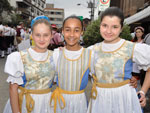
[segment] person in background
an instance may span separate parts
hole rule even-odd
[[[51,89],[53,82],[55,70],[53,60],[53,52],[47,49],[47,48],[52,37],[52,32],[50,26],[50,21],[48,17],[44,16],[38,16],[33,19],[31,23],[32,29],[32,37],[35,43],[35,46],[19,52],[14,52],[8,56],[6,62],[4,71],[9,75],[7,81],[9,84],[9,90],[10,98],[7,103],[4,109],[3,113],[52,113],[53,111],[49,104],[50,103]]]
[[[3,26],[1,22],[0,27],[0,54],[1,58],[4,58],[5,56],[5,52],[4,54],[5,50],[5,43],[6,43],[3,35],[4,33],[4,24]]]
[[[24,35],[24,31],[25,33],[24,27],[24,23],[22,22],[20,22],[16,29],[17,34],[16,37],[18,45],[20,42],[21,44],[22,39],[23,41]]]
[[[143,43],[144,35],[144,28],[140,26],[136,26],[138,27],[135,27],[134,32],[135,32],[135,36],[133,40],[133,42],[142,43]]]
[[[136,77],[138,81],[139,79],[140,83],[141,86],[138,87],[140,88],[143,84],[145,78],[146,70],[145,72],[142,68],[141,71],[138,67],[137,63],[133,63],[133,70],[132,75]],[[135,32],[135,36],[133,42],[138,43],[143,43],[144,39],[144,35],[145,37],[144,32],[144,28],[140,26],[136,26],[138,27],[135,27],[134,32]]]
[[[51,28],[52,26],[52,32],[53,36],[50,42],[49,48],[50,50],[54,50],[54,49],[59,47],[63,47],[64,45],[63,41],[61,39],[61,35],[58,31],[58,29],[55,24],[52,24]]]

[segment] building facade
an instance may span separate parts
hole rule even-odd
[[[150,10],[150,0],[111,0],[111,2],[110,6],[116,6],[122,9],[123,12],[126,19],[125,20],[128,24],[129,22],[129,24],[131,28],[131,32],[133,32],[134,28],[137,26],[143,26],[145,28],[145,32],[146,34],[150,32],[150,12],[149,14]]]
[[[16,7],[16,13],[19,14],[20,14],[20,15],[24,20],[25,21],[32,21],[30,20],[37,16],[42,15],[44,15],[44,9],[46,5],[45,6],[46,0],[8,0],[8,1],[12,7],[13,6],[15,9]]]
[[[58,8],[54,8],[54,4],[46,4],[46,7],[44,11],[45,12],[45,16],[46,16],[50,18],[51,24],[55,24],[58,28],[61,28],[63,23],[64,17],[64,9]]]

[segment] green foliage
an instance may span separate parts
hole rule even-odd
[[[93,44],[98,43],[102,41],[103,41],[103,39],[100,34],[100,26],[99,28],[100,24],[100,19],[98,19],[94,21],[89,25],[88,25],[85,32],[84,33],[83,38],[85,45],[85,47],[87,47],[91,45],[95,45]],[[127,25],[124,25],[122,33],[121,32],[120,37],[126,39],[127,40],[131,40],[130,29],[131,28]]]
[[[9,2],[7,1],[9,0],[0,0],[0,13],[2,13],[2,11],[7,11],[11,12],[13,8],[11,7]]]
[[[123,30],[120,35],[121,38],[125,39],[130,41],[132,38],[130,32],[130,27],[126,24],[124,24],[123,29]]]

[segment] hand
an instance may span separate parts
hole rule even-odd
[[[139,100],[140,102],[141,107],[145,107],[146,105],[146,99],[145,95],[139,92],[137,93],[141,95],[139,96],[141,96]]]
[[[59,47],[58,46],[59,50],[63,50],[64,47]]]
[[[136,78],[132,76],[132,78],[130,80],[130,85],[134,87],[135,88],[137,88],[137,79]]]

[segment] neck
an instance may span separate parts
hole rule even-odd
[[[47,49],[42,49],[42,50],[35,47],[32,48],[32,49],[39,53],[43,53],[47,51]]]
[[[138,38],[137,42],[141,42],[143,40],[140,38]]]
[[[66,45],[66,49],[72,51],[77,51],[81,49],[81,46],[80,45],[74,46],[72,46]]]

